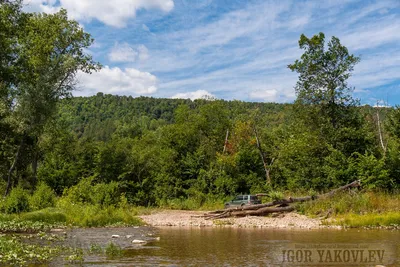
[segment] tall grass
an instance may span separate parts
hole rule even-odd
[[[117,207],[112,205],[108,206],[103,206],[90,204],[86,204],[78,203],[80,204],[71,203],[66,199],[61,198],[57,204],[58,209],[63,212],[66,216],[66,221],[67,225],[86,227],[97,227],[115,225],[137,226],[143,224],[141,220],[136,216],[138,213],[136,209],[128,207]]]
[[[352,193],[346,192],[339,193],[331,198],[323,199],[319,199],[298,205],[298,211],[312,217],[317,217],[325,219],[330,218],[328,224],[337,224],[350,227],[379,226],[395,226],[400,225],[400,193],[373,192]]]
[[[356,214],[345,214],[337,217],[333,223],[349,227],[378,227],[382,226],[387,227],[400,228],[400,212],[388,212],[383,214],[379,214],[373,213],[360,215]]]
[[[369,192],[357,193],[341,192],[332,197],[324,199],[318,199],[300,204],[298,210],[303,213],[312,216],[322,216],[327,213],[330,215],[339,215],[348,213],[359,214],[373,213],[394,212],[400,212],[400,194],[391,194],[383,192]]]

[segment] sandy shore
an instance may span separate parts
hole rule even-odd
[[[193,211],[171,210],[166,210],[162,211],[159,211],[149,215],[143,215],[139,217],[147,224],[156,227],[166,226],[195,227],[211,226],[218,227],[232,227],[255,228],[283,228],[306,229],[328,228],[328,226],[322,225],[322,221],[318,219],[314,219],[295,213],[280,214],[276,217],[263,217],[251,216],[239,218],[229,218],[214,220],[206,220],[200,217],[195,217],[206,213],[203,211]],[[335,226],[329,226],[329,228],[339,228]]]

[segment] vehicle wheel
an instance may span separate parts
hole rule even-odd
[[[245,205],[245,203],[242,203],[240,207],[243,208]]]
[[[225,209],[229,209],[230,207],[230,205],[229,204],[225,204],[224,207]]]

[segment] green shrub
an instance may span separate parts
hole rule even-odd
[[[76,185],[69,188],[65,190],[63,196],[69,199],[70,202],[75,203],[90,204],[99,205],[103,206],[118,205],[120,199],[119,184],[118,182],[113,181],[109,183],[100,183],[93,185],[94,177],[87,177],[89,178],[84,178]]]
[[[12,189],[4,204],[4,208],[6,213],[18,213],[25,212],[29,211],[30,207],[29,206],[29,192],[18,186],[18,187]]]
[[[77,185],[76,185],[64,190],[63,196],[68,198],[69,201],[73,203],[92,203],[93,188],[92,183],[94,179],[94,177],[90,177],[86,178],[82,178]]]
[[[115,244],[111,242],[106,246],[105,250],[105,254],[106,252],[107,257],[112,258],[119,257],[121,256],[123,251],[122,250],[120,246]]]
[[[103,183],[100,183],[93,186],[93,190],[92,201],[93,204],[98,204],[103,206],[116,205],[119,203],[120,198],[119,187],[119,183],[114,181],[107,184]]]
[[[52,189],[46,184],[42,182],[39,185],[32,196],[30,198],[30,203],[29,203],[32,210],[39,210],[50,207],[54,207],[55,205],[56,199],[56,195],[53,189]]]

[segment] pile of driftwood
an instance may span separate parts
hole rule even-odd
[[[252,205],[248,205],[209,212],[202,216],[206,219],[218,219],[230,217],[260,216],[263,216],[271,213],[280,212],[289,212],[294,210],[294,206],[289,205],[296,202],[303,202],[312,200],[317,199],[322,199],[333,196],[337,192],[356,187],[360,187],[360,180],[358,180],[333,190],[325,194],[313,196],[308,196],[296,198],[289,197],[288,199],[283,199],[261,204]]]

